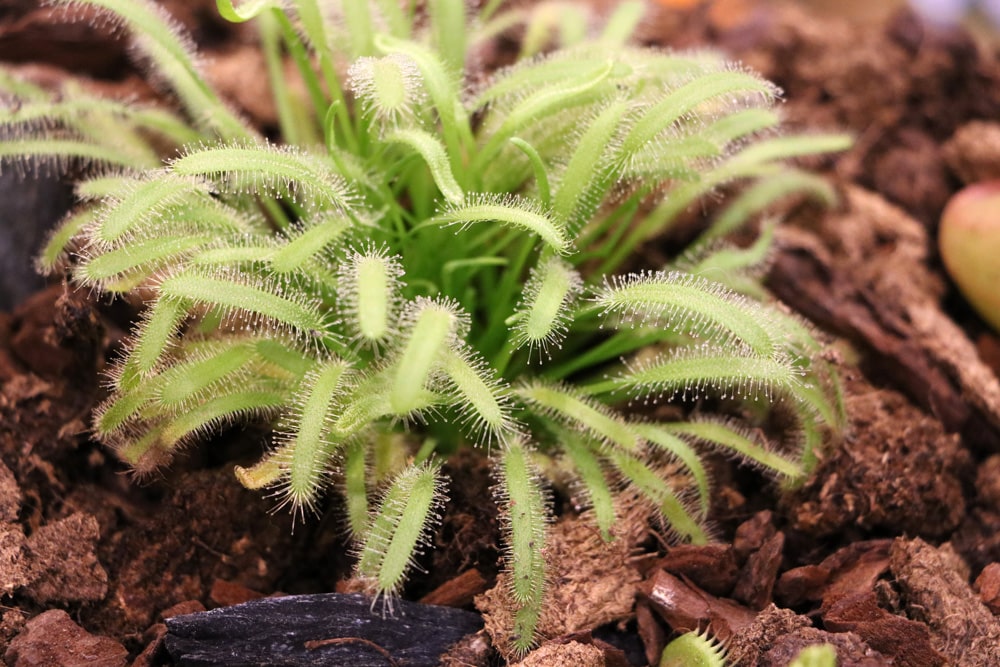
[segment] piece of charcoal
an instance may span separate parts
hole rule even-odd
[[[380,603],[373,611],[370,599],[361,595],[329,593],[256,599],[237,605],[167,619],[166,646],[176,666],[250,667],[254,666],[285,667],[343,665],[381,667],[392,665],[411,667],[438,665],[441,654],[465,635],[478,631],[484,623],[478,614],[458,609],[393,600],[394,615],[382,615]]]

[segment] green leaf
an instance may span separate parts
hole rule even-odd
[[[395,478],[384,494],[379,505],[369,521],[365,539],[359,550],[359,559],[355,571],[357,576],[371,581],[375,593],[390,596],[398,594],[408,570],[413,566],[415,554],[419,553],[421,543],[426,541],[429,528],[441,519],[435,512],[442,502],[442,484],[439,477],[439,467],[431,463],[407,468]]]
[[[436,216],[435,220],[441,224],[460,224],[463,229],[471,225],[496,222],[535,234],[557,253],[565,254],[571,251],[571,242],[564,224],[540,210],[538,206],[529,200],[513,195],[502,197],[474,193],[469,195],[465,203],[458,206],[453,206]]]
[[[546,502],[536,470],[529,462],[527,450],[520,443],[514,442],[504,449],[499,462],[500,487],[498,491],[507,541],[505,562],[509,572],[511,594],[518,607],[515,613],[513,644],[517,652],[524,653],[534,644],[537,625],[541,615],[546,583],[546,566],[544,558],[547,513]]]

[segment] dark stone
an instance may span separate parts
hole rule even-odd
[[[20,176],[16,167],[4,163],[0,179],[0,208],[3,212],[3,219],[0,223],[0,310],[10,310],[44,284],[34,267],[34,261],[48,233],[72,205],[72,188],[58,178],[47,174],[42,169],[38,175]]]
[[[382,667],[393,664],[410,667],[438,665],[441,654],[465,635],[478,631],[484,623],[478,614],[452,608],[427,605],[398,600],[393,601],[394,616],[371,609],[371,600],[361,595],[332,593],[257,599],[242,604],[167,619],[166,647],[177,666],[251,667],[255,666],[288,667],[331,665],[351,665],[357,667]]]

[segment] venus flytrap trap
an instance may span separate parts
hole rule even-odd
[[[180,103],[182,115],[99,100],[67,88],[58,96],[4,77],[3,94],[15,102],[2,112],[3,161],[28,169],[87,160],[94,174],[77,186],[81,206],[54,232],[38,263],[48,273],[68,271],[75,283],[101,293],[138,297],[146,303],[123,354],[110,369],[111,395],[95,414],[94,431],[142,474],[224,425],[262,418],[275,424],[270,448],[258,464],[235,470],[244,486],[272,491],[294,514],[312,513],[327,490],[339,491],[357,548],[357,576],[375,596],[397,596],[445,501],[440,459],[465,444],[486,446],[494,461],[514,616],[505,652],[520,655],[535,643],[546,598],[545,543],[551,503],[539,462],[557,460],[572,472],[602,534],[611,539],[618,491],[640,495],[676,538],[704,543],[711,485],[700,455],[705,446],[725,451],[790,484],[803,478],[823,440],[843,427],[837,380],[808,329],[765,297],[756,279],[770,243],[771,225],[749,249],[727,247],[721,239],[786,194],[831,197],[822,180],[785,163],[792,158],[843,149],[844,137],[779,135],[775,86],[711,53],[670,53],[626,45],[641,5],[622,3],[596,37],[588,37],[577,5],[557,32],[564,44],[547,52],[551,4],[505,12],[493,1],[476,11],[455,0],[430,1],[424,9],[387,2],[217,1],[223,17],[259,23],[284,142],[269,142],[225,105],[204,78],[188,39],[148,0],[51,0],[54,7],[99,7],[133,39],[138,58]],[[690,252],[673,265],[622,275],[622,265],[638,245],[670,230],[679,213],[723,186],[743,191],[709,220]],[[499,31],[526,21],[525,58],[498,72],[479,72],[469,55]],[[766,443],[750,426],[776,404],[795,418],[799,431]],[[643,418],[639,403],[681,400],[691,419],[674,423]],[[278,65],[288,56],[305,84],[304,100],[291,95]],[[701,404],[721,406],[726,416],[700,415]],[[171,147],[161,159],[151,146]]]

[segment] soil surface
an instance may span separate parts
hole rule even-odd
[[[759,2],[713,2],[664,2],[641,30],[644,42],[678,49],[715,44],[776,82],[786,91],[785,114],[792,128],[852,132],[854,149],[813,166],[826,172],[841,194],[839,206],[824,211],[807,202],[789,201],[767,284],[774,294],[830,336],[843,374],[850,427],[842,441],[831,443],[812,477],[797,490],[780,490],[750,470],[717,460],[713,515],[717,542],[705,547],[670,544],[642,521],[622,520],[618,541],[605,545],[567,512],[554,531],[551,557],[562,584],[557,612],[543,622],[550,641],[524,665],[655,665],[664,644],[681,631],[706,628],[727,643],[731,665],[785,666],[805,645],[834,644],[841,665],[1000,665],[1000,341],[964,302],[943,271],[934,243],[939,216],[950,196],[967,183],[1000,177],[1000,57],[996,44],[964,31],[929,28],[906,9],[858,20]],[[103,396],[101,373],[134,313],[57,283],[26,296],[4,288],[12,309],[0,317],[0,655],[10,665],[167,665],[164,618],[271,595],[334,591],[350,571],[348,544],[333,501],[320,518],[293,526],[287,514],[271,514],[273,502],[238,486],[231,467],[254,459],[267,432],[252,426],[226,433],[151,479],[139,481],[87,434],[90,410]],[[452,502],[423,568],[404,594],[409,599],[484,611],[488,629],[498,621],[488,593],[498,578],[497,521],[488,490],[491,482],[483,457],[471,452],[448,462]],[[55,84],[70,76],[109,95],[155,98],[120,39],[88,24],[70,23],[27,0],[0,7],[0,60],[38,81]],[[164,2],[207,50],[210,75],[240,108],[264,128],[274,124],[251,34],[214,18],[214,2]],[[66,180],[51,179],[18,189],[5,172],[2,207],[26,219],[0,229],[0,258],[19,271],[40,235],[68,203]],[[469,637],[448,664],[504,664],[483,637]],[[672,239],[647,251],[655,259]],[[46,206],[24,205],[31,196]]]

